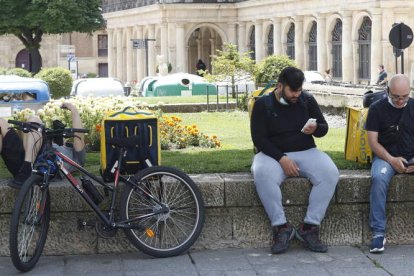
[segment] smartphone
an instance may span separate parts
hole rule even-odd
[[[413,166],[414,164],[414,160],[412,159],[410,160],[406,163],[407,162],[403,162],[404,166],[406,167]]]
[[[303,132],[305,128],[309,126],[309,125],[316,124],[316,119],[314,118],[310,118],[305,124],[301,130],[301,132]]]

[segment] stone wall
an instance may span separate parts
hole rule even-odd
[[[270,225],[256,193],[251,174],[245,173],[238,174],[212,174],[191,176],[201,189],[206,206],[206,220],[201,236],[192,248],[205,249],[236,247],[268,247],[271,240]],[[51,185],[52,219],[44,254],[54,255],[67,254],[89,254],[119,252],[135,252],[135,248],[129,244],[121,230],[115,238],[108,239],[98,238],[93,227],[78,230],[77,219],[82,218],[94,219],[94,215],[88,207],[67,183],[62,182]],[[322,240],[331,245],[360,245],[367,244],[371,238],[368,223],[370,177],[368,171],[341,171],[341,177],[321,228]],[[414,220],[414,177],[405,175],[399,175],[393,178],[388,196],[387,210],[388,218],[388,242],[392,244],[414,244],[414,231],[412,227]],[[296,226],[301,222],[305,214],[311,185],[305,178],[294,178],[286,180],[282,189],[286,215],[289,221]],[[5,185],[6,181],[1,181],[0,188],[0,255],[8,255],[8,243],[10,214],[17,192]]]

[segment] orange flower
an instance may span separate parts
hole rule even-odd
[[[96,132],[100,132],[102,129],[102,125],[101,124],[97,124],[95,127]]]

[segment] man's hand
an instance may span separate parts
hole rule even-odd
[[[303,133],[309,135],[313,134],[315,131],[317,127],[317,126],[316,122],[315,124],[311,124],[305,128],[303,129]]]
[[[279,161],[280,164],[285,174],[290,177],[295,177],[299,176],[299,168],[295,162],[287,157],[288,156],[283,156]]]
[[[76,106],[69,102],[63,102],[61,106],[62,109],[66,109],[70,111],[77,110],[76,107]]]
[[[405,173],[414,173],[414,165],[413,165],[406,167],[406,169]]]
[[[389,162],[394,169],[399,173],[404,173],[408,172],[408,167],[407,169],[404,165],[404,161],[406,164],[407,160],[402,157],[392,157],[389,161]],[[411,169],[414,171],[414,168]],[[412,167],[414,167],[413,165]]]

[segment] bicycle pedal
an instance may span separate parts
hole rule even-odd
[[[77,226],[78,230],[84,230],[88,227],[91,228],[95,227],[95,221],[90,221],[82,219],[78,219],[77,223],[78,227]]]

